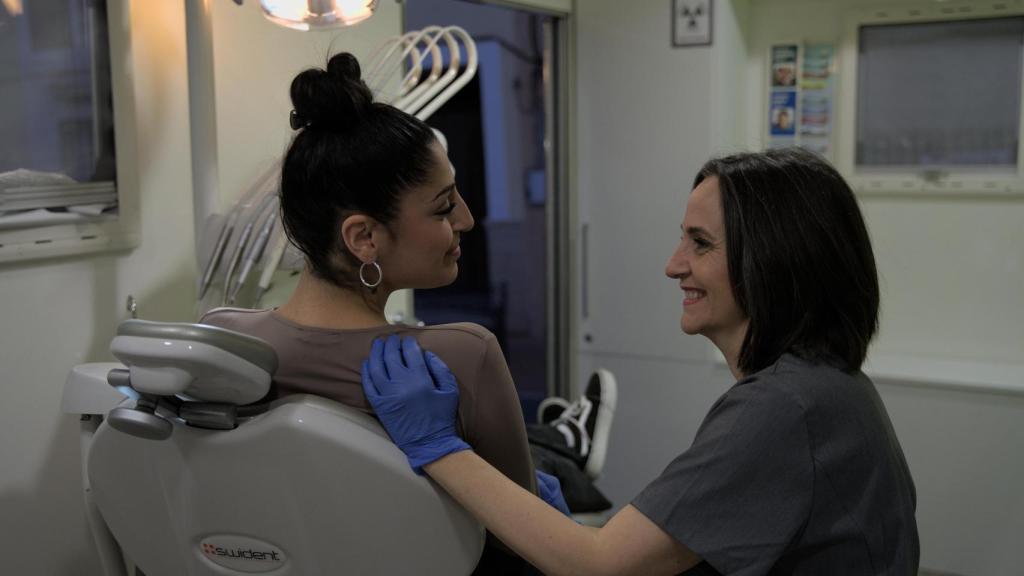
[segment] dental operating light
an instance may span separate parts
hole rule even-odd
[[[23,14],[24,10],[22,0],[0,0],[0,2],[6,10],[9,16],[14,17]]]
[[[265,18],[279,25],[299,30],[319,30],[349,26],[362,22],[372,16],[379,0],[259,0]]]

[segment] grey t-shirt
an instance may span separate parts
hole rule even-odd
[[[886,410],[871,381],[861,373],[851,375],[826,365],[809,363],[791,355],[784,355],[771,367],[739,381],[715,403],[699,429],[692,446],[674,460],[632,503],[640,512],[723,574],[748,576],[766,574],[822,575],[913,575],[918,572],[919,544],[915,517],[916,493],[910,473]]]

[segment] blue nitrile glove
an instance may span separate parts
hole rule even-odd
[[[411,466],[418,474],[422,474],[422,467],[448,454],[471,448],[457,435],[455,425],[459,394],[456,379],[440,358],[429,352],[424,354],[414,338],[392,335],[384,342],[374,339],[369,358],[362,364],[362,381],[365,394],[387,432],[398,447],[405,453]]]
[[[567,516],[571,516],[571,513],[563,496],[558,478],[539,470],[535,470],[537,479],[538,495],[541,499]]]

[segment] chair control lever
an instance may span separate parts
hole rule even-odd
[[[116,388],[123,387],[131,388],[130,371],[126,368],[116,368],[111,370],[107,374],[107,382],[112,386]]]

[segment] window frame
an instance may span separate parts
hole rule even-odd
[[[116,155],[116,188],[118,199],[117,213],[71,223],[29,227],[0,231],[0,264],[117,251],[129,250],[139,245],[140,239],[139,181],[136,139],[136,110],[132,70],[130,10],[127,0],[107,0],[107,24],[111,63],[111,94],[113,103],[114,135]]]
[[[1020,114],[1016,168],[989,170],[983,167],[906,169],[885,167],[875,168],[857,167],[856,162],[858,71],[860,28],[864,26],[976,20],[1004,17],[1024,16],[1024,6],[1017,0],[981,5],[962,2],[922,5],[910,5],[852,10],[844,17],[842,39],[838,53],[837,95],[838,121],[835,158],[837,167],[857,193],[867,195],[945,197],[1024,197],[1024,110]],[[1022,95],[1024,95],[1024,74],[1022,74]],[[1024,96],[1020,105],[1024,108]]]

